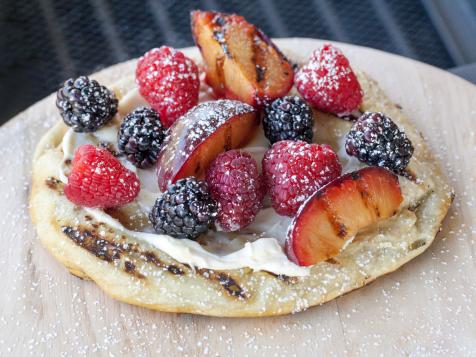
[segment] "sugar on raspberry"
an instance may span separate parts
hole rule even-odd
[[[206,171],[206,180],[212,197],[218,204],[218,214],[216,220],[216,225],[220,227],[223,231],[236,231],[248,225],[252,222],[262,206],[263,199],[265,194],[265,189],[262,177],[259,173],[256,161],[247,152],[238,150],[232,150],[221,154],[215,159]]]
[[[330,44],[325,44],[320,48],[315,50],[312,54],[309,62],[298,71],[295,78],[295,83],[298,90],[305,100],[318,110],[333,113],[340,116],[348,115],[358,108],[362,101],[363,93],[357,78],[350,65],[349,61],[339,49]]]
[[[303,202],[321,187],[341,175],[341,166],[335,153],[329,145],[325,144],[309,144],[303,141],[291,141],[287,140],[277,142],[268,150],[263,158],[262,167],[266,185],[271,199],[272,205],[278,214],[288,216],[294,216]]]
[[[163,124],[166,128],[172,125],[177,118],[184,114],[198,103],[200,81],[198,68],[195,63],[181,52],[170,47],[162,46],[163,47],[153,49],[144,54],[138,61],[136,69],[136,80],[140,93],[157,112]]]
[[[76,150],[67,184],[65,185],[64,192],[66,196],[70,201],[79,206],[107,208],[121,206],[131,202],[135,199],[140,190],[140,182],[136,174],[124,167],[119,160],[110,153],[107,149],[99,148],[89,144],[81,146]]]

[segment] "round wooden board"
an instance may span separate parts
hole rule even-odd
[[[476,352],[476,258],[475,254],[476,222],[475,204],[476,185],[476,86],[439,69],[408,59],[371,49],[338,43],[354,66],[366,70],[416,123],[437,155],[456,193],[456,198],[437,240],[424,254],[393,273],[379,279],[370,285],[323,305],[295,315],[272,318],[250,319],[229,319],[155,312],[114,301],[103,293],[94,283],[81,280],[71,275],[41,247],[27,213],[31,174],[31,157],[36,144],[49,127],[60,118],[54,105],[54,97],[50,96],[20,114],[0,128],[0,183],[1,237],[0,266],[2,270],[0,278],[0,355],[101,355],[108,356],[124,354],[145,355],[300,355],[343,355],[444,354],[467,355]],[[133,70],[135,61],[131,61],[102,71],[95,76],[106,85],[114,81],[124,73]],[[321,41],[305,39],[284,39],[275,41],[283,50],[292,46],[308,53],[319,45]]]

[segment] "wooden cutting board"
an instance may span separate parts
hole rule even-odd
[[[237,355],[348,355],[441,354],[469,355],[476,352],[476,159],[476,86],[444,71],[409,59],[367,48],[338,44],[349,58],[353,66],[362,68],[378,81],[391,98],[412,118],[437,155],[456,193],[456,198],[438,238],[428,251],[397,271],[379,279],[370,285],[323,305],[298,314],[275,318],[237,319],[215,318],[154,312],[112,300],[91,282],[81,280],[71,275],[41,247],[27,213],[32,153],[41,136],[59,117],[54,104],[54,96],[49,96],[0,127],[0,209],[2,213],[0,220],[1,243],[0,258],[0,356],[85,355],[117,356],[122,354],[145,355]],[[105,84],[111,83],[133,67],[133,62],[110,67],[96,75]],[[276,40],[278,46],[310,51],[319,45],[321,41],[304,39]]]

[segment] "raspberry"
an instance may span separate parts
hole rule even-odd
[[[69,200],[78,206],[107,208],[120,206],[132,202],[140,191],[140,182],[136,174],[126,168],[106,149],[98,148],[89,144],[81,146],[76,150],[67,184],[64,189],[64,193]]]
[[[265,194],[265,189],[263,180],[258,171],[257,164],[250,154],[246,152],[237,150],[232,150],[221,154],[214,160],[207,170],[206,174],[206,178],[212,197],[218,204],[218,214],[216,224],[224,231],[236,231],[248,225],[252,222],[262,206],[262,202]]]
[[[359,83],[347,59],[340,50],[330,44],[326,44],[322,47],[314,51],[308,64],[301,68],[296,75],[295,80],[296,87],[305,100],[317,109],[326,112],[334,113],[339,116],[344,116],[349,114],[358,108],[362,100],[363,93]]]
[[[323,144],[311,144],[301,141],[280,141],[275,144],[268,150],[263,158],[262,166],[266,184],[270,194],[272,204],[277,213],[281,215],[294,216],[303,202],[321,187],[341,175],[341,167],[337,156],[329,145]]]
[[[158,113],[163,124],[166,128],[170,127],[177,118],[184,114],[198,103],[199,89],[200,84],[198,69],[195,63],[181,52],[169,47],[163,46],[151,50],[139,59],[136,69],[136,80],[139,88],[139,92]]]
[[[81,76],[75,79],[71,78],[67,80],[57,93],[56,105],[59,110],[65,124],[71,127],[76,132],[94,132],[111,120],[117,111],[118,105],[118,101],[113,92],[101,85],[96,80],[92,80],[85,76]]]
[[[388,117],[382,113],[366,112],[354,123],[346,139],[346,152],[350,155],[357,157],[362,162],[376,166],[384,167],[400,175],[408,164],[412,156],[414,149],[412,144],[404,132],[400,130],[396,124]]]
[[[311,110],[304,100],[297,96],[286,96],[275,100],[265,107],[265,114],[263,120],[263,127],[265,135],[273,145],[276,141],[284,140],[300,140],[308,142],[312,142],[313,132],[312,130],[314,122]]]
[[[166,191],[156,201],[149,215],[149,219],[153,225],[156,232],[169,235],[178,238],[196,239],[201,234],[206,232],[210,227],[216,214],[216,206],[211,197],[205,182],[196,180],[193,176],[179,180],[174,184],[168,187]]]
[[[165,133],[159,117],[153,109],[144,107],[139,107],[125,117],[120,127],[118,134],[118,147],[121,153],[125,153],[127,159],[137,167],[142,168],[147,168],[151,166],[156,162],[158,153],[161,147],[165,137]]]

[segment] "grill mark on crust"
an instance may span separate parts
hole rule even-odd
[[[123,252],[123,248],[116,244],[105,239],[95,236],[91,231],[75,229],[68,226],[63,226],[62,229],[63,233],[67,236],[74,242],[78,245],[94,255],[100,259],[104,260],[108,262],[112,262],[117,259],[120,259],[121,252]]]
[[[291,277],[283,274],[276,274],[268,271],[264,271],[277,279],[289,284],[295,284],[299,282],[299,278],[295,277]]]
[[[141,254],[145,257],[145,258],[147,262],[152,263],[157,266],[163,268],[164,268],[171,273],[175,275],[184,275],[184,270],[179,267],[175,265],[171,264],[166,264],[159,259],[153,252],[149,251],[146,251]]]
[[[418,201],[412,205],[410,205],[407,209],[412,212],[416,212],[421,205],[423,200],[423,199]]]
[[[199,268],[201,269],[197,269],[197,273],[203,277],[207,279],[217,281],[219,284],[226,292],[229,296],[234,297],[245,300],[249,298],[249,293],[244,290],[231,276],[225,273],[221,272],[216,272],[212,270],[204,268]]]
[[[58,179],[54,177],[48,177],[45,181],[46,186],[51,189],[54,190],[61,190],[62,192],[63,187],[63,183]]]
[[[235,297],[244,298],[246,297],[246,295],[241,287],[228,275],[224,273],[219,273],[218,276],[218,280],[220,284],[229,294],[230,295]]]
[[[134,253],[138,255],[138,258],[145,262],[153,264],[161,268],[174,275],[184,275],[185,271],[176,265],[163,263],[153,252],[147,251],[143,252],[134,244],[125,243],[121,244],[111,241],[99,236],[88,230],[83,228],[76,229],[69,226],[62,226],[61,231],[75,243],[100,259],[112,263],[119,260],[127,254]],[[124,262],[124,266],[123,270],[127,273],[141,279],[146,279],[144,275],[137,271],[136,264],[132,260],[126,259]],[[98,227],[102,224],[95,224],[91,225]]]
[[[411,251],[417,249],[425,245],[426,245],[426,241],[423,239],[419,239],[414,241],[410,244],[409,249]]]
[[[132,262],[128,260],[127,259],[124,263],[124,268],[125,272],[134,276],[138,278],[139,279],[144,279],[145,277],[145,276],[136,270],[136,265]]]

